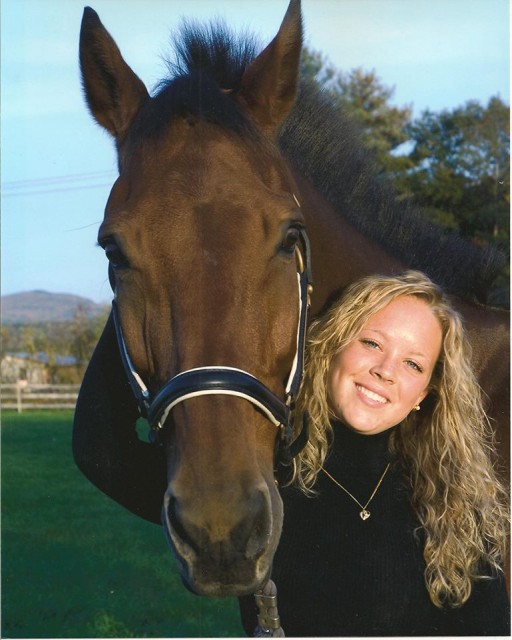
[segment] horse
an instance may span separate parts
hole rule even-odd
[[[84,93],[92,116],[115,140],[119,172],[107,202],[97,241],[105,250],[115,295],[112,316],[117,342],[112,348],[121,359],[134,397],[160,446],[132,459],[125,477],[147,478],[156,470],[166,477],[163,500],[158,486],[135,500],[121,480],[101,489],[138,514],[144,512],[144,500],[162,504],[162,523],[185,585],[196,594],[210,596],[239,596],[256,592],[268,580],[284,514],[274,471],[281,456],[289,459],[302,436],[294,412],[295,394],[300,381],[303,337],[308,312],[318,315],[341,289],[364,274],[400,272],[407,266],[423,270],[453,294],[469,328],[475,366],[504,447],[508,432],[508,314],[484,305],[481,298],[499,266],[488,253],[425,225],[412,209],[405,207],[378,181],[351,125],[313,88],[298,82],[303,33],[300,0],[291,0],[275,38],[259,53],[250,37],[236,42],[224,26],[184,26],[170,74],[152,96],[123,58],[115,42],[92,9],[84,9],[80,37],[80,61]],[[94,482],[100,462],[85,459],[78,435],[73,448],[78,465]],[[365,218],[377,235],[356,228],[357,220]],[[311,289],[310,258],[314,268],[315,290]],[[381,226],[392,231],[383,241]]]

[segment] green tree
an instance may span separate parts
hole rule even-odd
[[[106,313],[93,318],[88,318],[85,310],[80,304],[76,310],[73,321],[68,325],[69,339],[69,349],[68,353],[76,358],[82,370],[84,370],[88,363],[95,347],[103,330],[108,314]]]
[[[11,328],[5,325],[0,325],[0,357],[3,358],[8,352],[15,351],[16,339],[14,334]]]
[[[411,120],[411,106],[397,107],[390,104],[394,94],[394,88],[386,87],[377,76],[374,70],[368,71],[358,68],[345,72],[338,70],[320,53],[312,51],[306,48],[303,52],[301,72],[302,76],[314,81],[329,95],[334,105],[353,116],[360,126],[363,144],[374,153],[382,172],[391,173],[404,170],[410,165],[407,156],[393,154],[408,138],[406,127]]]
[[[495,96],[485,108],[474,100],[452,110],[445,110],[438,114],[428,111],[406,128],[414,144],[414,148],[409,157],[414,167],[396,178],[396,187],[403,192],[414,193],[418,202],[428,210],[443,212],[453,220],[456,226],[464,235],[482,240],[491,241],[507,246],[509,235],[509,198],[510,178],[509,141],[510,137],[509,120],[509,107]]]
[[[28,353],[28,354],[33,355],[38,352],[37,333],[37,329],[31,325],[27,325],[22,328],[21,333],[21,339],[22,349]]]

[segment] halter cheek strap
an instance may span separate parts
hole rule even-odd
[[[138,373],[129,355],[122,330],[118,306],[115,297],[112,302],[112,313],[117,340],[122,363],[133,393],[137,401],[140,413],[142,417],[147,417],[149,408],[151,403],[150,397],[150,393],[142,379]]]

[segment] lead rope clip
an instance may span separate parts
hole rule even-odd
[[[254,637],[286,637],[281,625],[277,607],[277,589],[275,583],[270,579],[263,588],[254,594],[255,599],[258,610],[258,625],[255,630]]]

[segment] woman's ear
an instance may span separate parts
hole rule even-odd
[[[429,388],[431,387],[427,387],[426,389],[422,391],[416,403],[416,405],[418,408],[420,404],[425,398],[429,393],[431,389]]]

